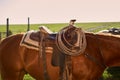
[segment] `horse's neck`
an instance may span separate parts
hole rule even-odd
[[[111,66],[109,67],[116,66],[120,66],[120,37],[116,37],[111,35],[98,35],[100,49],[103,56],[105,62],[107,66]]]

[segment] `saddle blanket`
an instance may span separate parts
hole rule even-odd
[[[29,31],[24,34],[20,43],[20,46],[23,46],[27,48],[32,49],[39,51],[39,42],[31,39],[30,36],[33,32],[38,32],[33,30],[32,30],[30,31]],[[52,49],[54,48],[51,47],[45,47],[45,52],[47,52],[52,53]]]

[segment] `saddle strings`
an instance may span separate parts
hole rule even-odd
[[[74,49],[75,47],[80,48],[76,50],[72,50],[66,46],[63,42],[61,36],[62,38],[62,33],[64,35],[65,33],[66,29],[64,30],[60,30],[62,31],[58,32],[56,39],[56,44],[59,50],[64,53],[68,55],[76,56],[79,55],[85,51],[86,45],[87,45],[86,40],[85,34],[83,30],[79,28],[75,28],[77,29],[75,30],[78,36],[77,43],[78,44],[80,45],[78,45],[70,44],[65,38],[65,36],[64,36],[63,37],[65,41],[67,44],[68,45],[73,47]]]
[[[43,68],[43,70],[44,80],[50,80],[50,78],[48,74],[46,61],[46,57],[45,48],[45,44],[44,40],[45,34],[41,31],[40,30],[39,39],[39,51],[38,62],[39,68],[40,66],[40,58],[42,58]]]

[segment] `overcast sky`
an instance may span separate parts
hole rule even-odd
[[[32,23],[56,23],[69,22],[70,19],[77,19],[77,22],[103,22],[120,21],[120,0],[0,0],[0,24],[5,24],[6,22],[6,18],[10,18],[10,23],[14,24],[19,23],[27,23],[27,18],[30,17],[31,24]]]

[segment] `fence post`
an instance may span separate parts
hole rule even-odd
[[[7,21],[6,26],[6,37],[10,36],[9,35],[9,18],[7,18],[6,21]]]
[[[27,31],[31,30],[30,29],[30,18],[28,16],[28,24]]]

